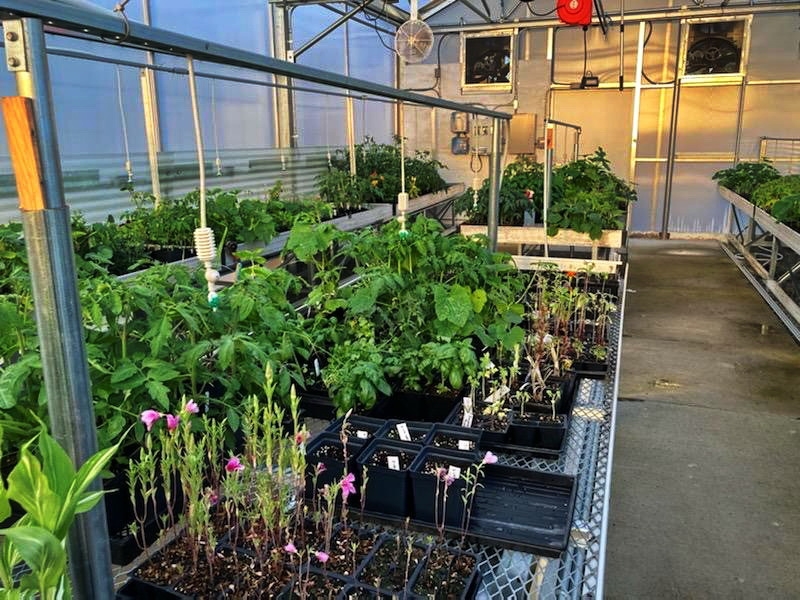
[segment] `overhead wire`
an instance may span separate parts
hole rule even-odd
[[[652,85],[672,85],[676,82],[674,79],[670,81],[661,82],[657,82],[651,79],[647,74],[644,69],[644,65],[642,65],[642,75],[646,81]],[[648,31],[645,37],[643,44],[643,50],[645,49],[650,39],[653,32],[653,26],[652,21],[647,21]]]
[[[126,114],[123,101],[121,74],[119,64],[116,68],[117,97],[120,115],[122,129],[125,159],[124,165],[126,170],[128,183],[133,183],[133,175],[132,164],[130,154]]]

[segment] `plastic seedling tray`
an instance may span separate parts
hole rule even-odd
[[[397,442],[375,438],[364,449],[358,457],[358,463],[361,474],[366,468],[368,478],[366,488],[365,510],[372,511],[403,519],[409,514],[410,504],[410,485],[408,479],[408,469],[421,449],[420,445],[403,442]],[[390,465],[396,458],[399,464],[394,464]]]

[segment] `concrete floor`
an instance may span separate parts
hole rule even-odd
[[[715,242],[633,240],[631,250],[612,485],[605,585],[606,598],[745,599],[800,599],[800,348]]]

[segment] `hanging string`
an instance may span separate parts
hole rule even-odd
[[[398,196],[397,208],[400,214],[398,218],[401,228],[399,233],[402,238],[409,234],[406,229],[406,213],[408,206],[408,202],[409,198],[405,186],[405,156],[404,115],[404,103],[401,101],[398,106],[398,111],[399,121],[398,125],[400,141],[401,192]]]
[[[215,148],[215,156],[216,176],[222,176],[222,165],[219,153],[219,144],[217,123],[216,114],[215,79],[211,79],[211,99],[212,121],[213,136]]]
[[[332,168],[332,160],[329,133],[330,102],[330,96],[326,94],[323,95],[325,102],[324,120],[325,142],[327,154],[327,161],[329,169]]]
[[[129,144],[126,115],[123,102],[122,87],[120,67],[117,64],[116,69],[117,95],[120,114],[123,138],[125,158],[124,166],[127,173],[128,183],[132,183],[134,179],[133,174],[132,165],[130,157]]]

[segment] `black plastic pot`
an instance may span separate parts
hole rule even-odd
[[[384,428],[379,433],[376,437],[392,441],[409,441],[400,439],[400,434],[398,429],[398,425],[405,423],[408,430],[410,437],[410,443],[422,445],[429,435],[433,425],[431,423],[396,420],[388,420]]]
[[[380,464],[372,464],[376,453],[385,452],[389,455],[399,456],[404,455],[409,458],[407,462],[409,467],[421,449],[420,445],[403,442],[396,442],[375,438],[365,448],[359,456],[357,460],[361,474],[366,467],[367,473],[366,498],[364,504],[365,511],[403,518],[409,515],[411,505],[410,494],[411,490],[408,478],[408,471],[401,466],[400,470],[390,469],[385,462]]]
[[[494,430],[486,428],[486,418],[479,412],[474,413],[473,422],[471,428],[482,431],[481,443],[483,448],[491,448],[493,444],[505,444],[509,439],[509,430],[512,419],[512,412],[507,410],[505,428],[501,430]],[[463,421],[463,406],[458,403],[448,417],[446,423],[460,426]]]
[[[582,377],[596,379],[602,379],[606,377],[608,370],[608,365],[607,361],[602,362],[586,360],[574,361],[571,369],[577,377]]]
[[[482,430],[441,423],[433,424],[428,436],[424,442],[424,445],[434,448],[438,451],[456,451],[464,453],[472,453],[476,458],[479,454],[483,434]],[[455,442],[455,446],[451,448],[441,446],[442,440],[451,440]]]
[[[541,419],[550,419],[548,415],[537,413],[528,413],[524,416],[515,413],[510,430],[510,436],[513,444],[534,448],[542,448],[552,450],[558,450],[562,448],[568,425],[568,419],[566,415],[557,415],[561,422],[554,422]]]
[[[327,391],[322,388],[316,388],[312,389],[299,391],[300,400],[299,405],[302,415],[306,417],[331,421],[336,415],[336,409],[331,398],[328,395]]]
[[[462,525],[465,508],[462,496],[465,486],[463,475],[457,478],[450,485],[429,471],[438,465],[447,470],[451,467],[457,467],[463,474],[477,462],[475,454],[446,451],[427,446],[419,454],[410,469],[412,488],[413,505],[415,520],[438,526],[443,524],[449,527],[460,528]]]
[[[375,417],[387,419],[395,419],[422,422],[443,422],[455,405],[461,401],[461,395],[457,393],[452,396],[442,396],[410,391],[395,391],[388,399],[375,407],[371,413]]]
[[[382,599],[397,600],[398,595],[363,584],[356,583],[348,586],[337,596],[337,600],[369,600]]]
[[[348,442],[346,446],[348,455],[347,462],[343,461],[339,453],[343,448],[338,434],[327,432],[322,432],[313,437],[306,447],[306,488],[305,493],[307,497],[312,497],[314,493],[314,478],[319,464],[324,465],[324,470],[316,476],[316,489],[322,489],[325,485],[340,481],[348,472],[356,475],[356,487],[360,486],[360,471],[355,460],[363,445],[353,442]],[[334,456],[328,456],[324,454],[325,449],[335,449]],[[352,495],[348,499],[351,504],[356,500]]]
[[[277,597],[281,600],[286,600],[304,598],[323,598],[329,596],[313,593],[317,590],[308,590],[305,596],[300,592],[298,584],[302,582],[295,577]],[[335,596],[338,597],[349,586],[353,584],[353,579],[334,573],[325,571],[315,567],[303,571],[304,578],[309,576],[337,581],[342,585],[342,590]]]
[[[358,415],[351,415],[348,419],[348,424],[347,428],[349,441],[362,447],[375,437],[380,437],[387,425],[386,420]],[[339,417],[328,426],[325,431],[339,435],[344,421],[344,417]]]

